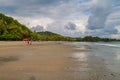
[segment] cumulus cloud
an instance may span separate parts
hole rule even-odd
[[[114,1],[110,0],[106,0],[102,1],[103,0],[98,0],[96,4],[94,4],[94,5],[91,9],[91,15],[88,20],[88,25],[87,26],[88,28],[93,30],[96,29],[104,28],[105,26],[105,25],[107,18],[111,12],[112,7],[111,3]]]
[[[79,36],[83,36],[83,35],[82,31],[79,30],[80,26],[79,28],[76,24],[75,26],[75,23],[71,22],[67,22],[67,25],[70,25],[68,26],[66,26],[66,22],[59,21],[55,21],[57,22],[54,22],[48,25],[46,30],[47,30],[57,33],[67,36],[78,37]],[[56,26],[57,26],[57,27],[56,28]]]
[[[72,30],[76,30],[76,24],[75,24],[71,22],[69,22],[69,23],[65,25],[65,29]]]
[[[117,34],[112,34],[111,37],[114,38],[120,39],[120,25],[118,25],[114,28],[117,30]]]
[[[39,32],[44,31],[44,26],[38,25],[36,26],[31,28],[32,31]]]
[[[114,35],[118,34],[118,32],[116,28],[114,27],[120,24],[119,22],[120,20],[119,14],[120,12],[119,13],[120,7],[119,8],[120,4],[117,3],[120,1],[116,0],[103,0],[105,1],[97,0],[92,0],[94,1],[94,5],[91,7],[90,12],[91,10],[91,15],[89,16],[88,21],[87,27],[88,29],[86,33],[86,35],[90,35],[104,37],[112,37],[112,35]]]

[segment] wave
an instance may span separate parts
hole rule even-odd
[[[115,43],[94,43],[97,45],[101,45],[105,46],[114,47],[120,48],[120,44],[115,44],[117,43],[113,44]]]

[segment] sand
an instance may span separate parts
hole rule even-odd
[[[33,44],[32,45],[28,45],[26,42],[20,41],[13,42],[8,41],[8,42],[1,41],[0,44],[0,80],[117,80],[117,78],[114,78],[114,74],[109,71],[104,65],[104,60],[98,57],[85,57],[85,53],[86,54],[92,51],[90,50],[78,50],[73,47],[75,46],[70,46],[62,44],[62,42],[33,42]],[[81,57],[79,61],[77,57],[80,55],[76,54],[79,52]]]

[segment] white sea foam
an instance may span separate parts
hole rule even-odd
[[[116,47],[120,48],[120,44],[115,44],[117,43],[113,44],[115,43],[95,43],[96,45],[100,45],[112,47]]]

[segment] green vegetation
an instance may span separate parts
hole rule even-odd
[[[15,20],[11,17],[5,16],[4,14],[0,13],[0,40],[22,40],[24,36],[25,37],[30,37],[31,33],[32,33],[31,30],[29,30],[26,26],[21,24],[16,20]]]
[[[34,40],[49,41],[80,41],[93,42],[97,42],[102,41],[106,42],[115,41],[120,41],[120,40],[107,38],[101,38],[97,37],[87,36],[83,38],[75,38],[62,36],[62,35],[47,31],[41,32],[33,32],[24,25],[19,23],[19,22],[11,17],[5,16],[4,14],[0,13],[0,40],[5,40],[3,41],[8,40],[15,40],[13,41],[23,40],[23,38],[28,38]]]
[[[100,41],[106,42],[119,41],[120,41],[120,40],[108,38],[103,38],[90,36],[86,36],[83,38],[76,38],[78,42],[79,41],[92,42],[102,42]]]
[[[66,37],[52,32],[46,31],[42,32],[38,32],[38,33],[40,36],[40,40],[45,41],[76,41],[89,42],[102,42],[100,41],[107,42],[116,41],[120,41],[120,40],[108,38],[102,38],[98,37],[86,36],[83,38],[78,38]]]
[[[46,31],[41,31],[43,32],[39,32],[37,33],[43,36],[62,36],[60,35],[52,32]]]
[[[47,31],[43,31],[45,32],[38,32],[38,33],[40,36],[40,40],[45,41],[75,41],[77,39],[74,38],[62,36],[62,35],[51,32]]]

